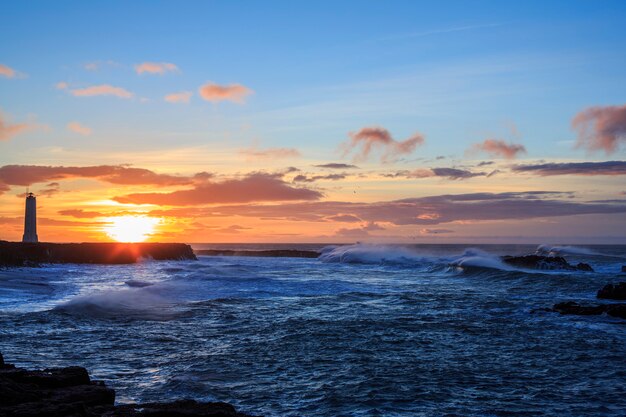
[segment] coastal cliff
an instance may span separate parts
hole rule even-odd
[[[196,257],[190,245],[179,243],[36,243],[28,243],[0,241],[0,266],[37,266],[41,264],[64,263],[91,264],[130,264],[135,263],[142,259],[167,260],[195,260]]]

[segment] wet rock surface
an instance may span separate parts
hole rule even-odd
[[[583,305],[573,301],[559,303],[554,305],[552,310],[561,314],[582,315],[599,315],[606,314],[612,317],[626,319],[626,303],[604,304]]]
[[[569,264],[566,259],[562,257],[554,256],[527,255],[525,256],[506,256],[502,257],[502,261],[507,264],[515,267],[527,269],[550,270],[582,271],[593,272],[593,268],[589,265],[585,263],[579,263],[576,265]]]
[[[191,400],[183,400],[166,403],[157,403],[114,405],[115,391],[106,387],[103,382],[91,380],[85,368],[75,366],[63,368],[54,368],[42,370],[29,370],[18,368],[11,364],[6,365],[0,353],[0,416],[7,417],[178,417],[198,417],[202,416],[221,417],[251,417],[245,414],[238,413],[231,404],[216,402],[208,402],[202,403]]]
[[[608,284],[598,291],[597,298],[603,299],[622,300],[626,300],[626,282],[621,282],[614,284]]]

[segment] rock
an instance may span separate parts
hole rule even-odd
[[[213,256],[231,256],[254,257],[278,257],[301,258],[318,258],[321,253],[314,251],[286,249],[277,249],[275,250],[198,250],[194,252],[198,255]]]
[[[5,364],[0,353],[0,416],[19,417],[142,417],[198,417],[202,416],[221,417],[251,417],[236,411],[234,407],[226,403],[197,402],[192,400],[182,400],[166,403],[131,404],[114,406],[115,391],[106,387],[104,383],[91,380],[86,369],[78,366],[40,370],[29,370],[18,368],[10,364]]]
[[[608,284],[598,291],[597,298],[603,299],[622,300],[626,300],[626,282],[622,282],[615,284]]]
[[[572,301],[559,303],[554,305],[553,311],[558,312],[561,314],[584,315],[600,315],[605,313],[610,316],[619,318],[626,319],[626,304],[623,303],[615,304],[582,305]]]
[[[593,272],[593,268],[589,265],[584,263],[580,263],[576,265],[569,264],[563,257],[553,256],[529,255],[525,256],[506,256],[502,257],[502,261],[507,264],[517,267],[527,269],[550,270],[586,271]]]
[[[626,265],[623,265],[621,268],[621,272],[624,273],[626,273]]]

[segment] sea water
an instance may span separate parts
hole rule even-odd
[[[232,257],[199,257],[198,261],[163,262],[147,261],[132,265],[58,265],[0,270],[0,350],[7,361],[28,368],[79,365],[116,390],[119,403],[174,400],[181,398],[231,402],[242,412],[270,416],[592,416],[624,416],[626,412],[626,321],[606,316],[567,316],[537,310],[562,301],[596,302],[594,293],[608,282],[626,281],[619,271],[626,262],[626,246],[563,247],[555,246],[483,246],[471,248],[461,245],[357,245],[339,246],[294,245],[278,247],[322,251],[320,259]],[[511,268],[501,262],[499,256],[535,253],[564,255],[571,263],[588,262],[597,272],[531,271]],[[196,248],[253,250],[279,248],[275,245],[200,245]]]

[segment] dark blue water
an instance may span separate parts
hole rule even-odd
[[[461,245],[394,247],[360,245],[327,250],[323,259],[202,257],[196,262],[148,262],[126,266],[88,266],[68,265],[0,271],[0,349],[7,361],[28,367],[82,365],[117,391],[119,402],[169,400],[183,397],[231,402],[243,411],[270,416],[626,416],[626,321],[603,316],[583,317],[531,311],[565,300],[594,301],[596,291],[607,283],[626,279],[617,272],[626,261],[626,246],[560,248],[570,262],[588,261],[597,272],[535,272],[509,269],[494,255],[534,253],[535,246],[485,246],[470,250]],[[481,266],[470,273],[452,265]]]

